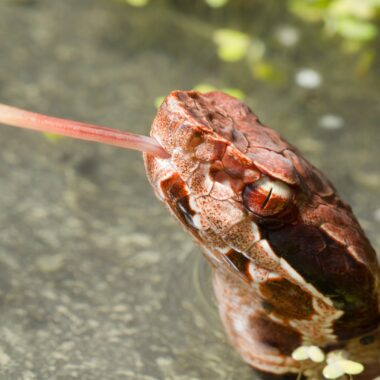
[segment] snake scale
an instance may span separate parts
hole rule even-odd
[[[174,91],[164,100],[152,125],[151,134],[169,154],[169,158],[160,158],[144,153],[147,175],[157,195],[200,245],[212,267],[214,288],[222,321],[232,343],[247,363],[267,377],[292,377],[300,373],[301,364],[292,358],[291,353],[301,345],[315,345],[327,351],[345,350],[350,359],[357,360],[366,368],[358,378],[369,379],[380,375],[380,334],[376,332],[379,324],[379,267],[375,252],[353,214],[350,207],[340,199],[331,183],[292,146],[271,129],[261,124],[259,120],[243,102],[221,92],[206,93]],[[310,378],[321,378],[320,364],[311,361],[301,369]]]

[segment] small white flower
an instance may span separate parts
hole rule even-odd
[[[305,68],[300,70],[296,73],[295,79],[296,83],[301,87],[308,89],[312,89],[316,88],[320,86],[322,82],[322,78],[320,74],[316,71],[312,69]]]
[[[294,350],[292,354],[292,358],[297,361],[301,361],[309,359],[314,362],[319,363],[323,362],[325,358],[325,355],[322,350],[318,347],[313,345],[309,346],[304,345],[299,347],[295,350]]]
[[[326,114],[322,116],[321,116],[318,122],[319,126],[324,129],[326,130],[333,131],[341,129],[344,125],[344,121],[342,117],[338,115],[332,114]]]
[[[323,370],[323,374],[326,379],[336,379],[346,374],[349,375],[356,375],[362,373],[365,367],[360,363],[350,360],[345,357],[345,353],[342,351],[333,351],[327,355],[327,365]]]

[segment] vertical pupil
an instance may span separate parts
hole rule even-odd
[[[273,189],[274,188],[271,188],[261,208],[264,209],[268,203],[270,199]]]

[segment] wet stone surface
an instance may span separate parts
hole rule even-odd
[[[63,139],[52,141],[39,134],[1,126],[0,162],[0,378],[5,380],[108,379],[180,379],[251,379],[253,374],[229,345],[222,330],[211,293],[208,269],[196,246],[156,200],[145,177],[141,156],[136,153],[99,145]],[[350,60],[314,26],[301,23],[269,1],[250,13],[238,6],[210,20],[203,8],[186,12],[167,1],[160,1],[144,9],[134,9],[118,2],[94,0],[37,0],[0,2],[0,98],[3,102],[54,115],[102,124],[146,134],[155,113],[154,100],[174,89],[189,89],[201,82],[210,81],[221,88],[233,86],[242,88],[248,96],[246,100],[264,122],[278,130],[331,178],[344,198],[351,203],[378,252],[380,247],[379,97],[379,68],[370,70],[363,76],[357,76]],[[209,32],[229,22],[246,26],[248,18],[254,26],[250,33],[259,35],[266,44],[275,63],[284,68],[284,82],[272,84],[253,80],[243,63],[225,64],[218,61]],[[281,28],[298,32],[292,43],[278,45],[276,34]]]

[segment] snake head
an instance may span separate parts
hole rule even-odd
[[[348,206],[340,199],[331,183],[292,146],[273,130],[263,125],[244,103],[222,92],[207,93],[174,91],[164,100],[153,123],[151,134],[171,157],[164,159],[144,154],[148,177],[157,195],[196,239],[215,268],[235,273],[251,286],[276,281],[284,281],[297,286],[312,296],[323,300],[345,315],[340,327],[336,326],[336,332],[342,339],[374,328],[378,323],[378,265],[375,253]],[[360,280],[360,284],[354,282],[355,278]]]

